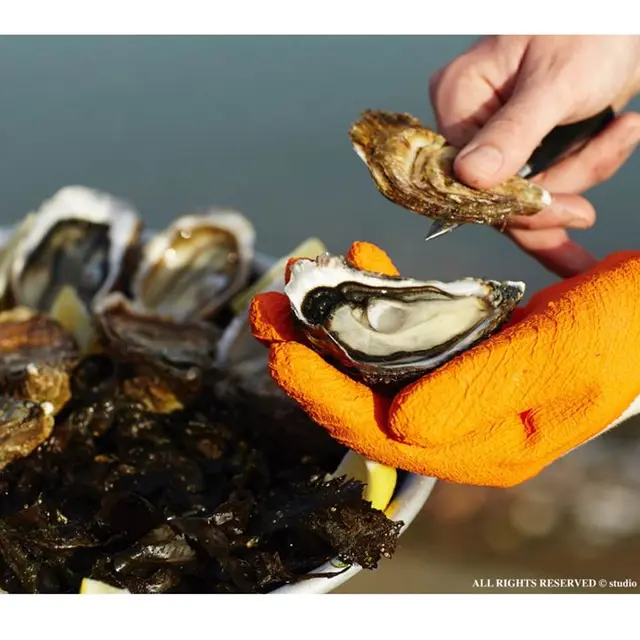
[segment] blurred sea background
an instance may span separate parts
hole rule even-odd
[[[468,36],[238,37],[4,37],[0,38],[0,176],[0,225],[11,225],[64,185],[83,183],[133,201],[149,227],[160,227],[192,209],[218,204],[239,209],[254,220],[262,252],[279,257],[310,236],[320,237],[332,252],[344,252],[354,240],[373,241],[388,252],[403,274],[420,278],[453,279],[466,276],[525,280],[529,294],[557,279],[493,230],[473,226],[427,244],[422,241],[429,222],[388,202],[376,190],[365,167],[351,148],[347,130],[367,107],[409,112],[435,126],[428,95],[428,79],[438,68],[466,49],[477,38]],[[481,592],[472,585],[477,578],[575,577],[640,580],[640,422],[632,421],[559,460],[536,478],[508,491],[439,484],[416,522],[402,539],[396,557],[373,573],[363,573],[340,589],[340,593]],[[599,258],[620,249],[640,249],[639,182],[640,156],[637,152],[613,178],[588,193],[600,216],[594,229],[573,234]],[[640,109],[640,99],[627,108]]]

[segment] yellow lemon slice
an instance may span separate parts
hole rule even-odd
[[[367,459],[353,451],[349,451],[333,474],[328,477],[333,478],[344,476],[362,482],[365,486],[363,496],[365,500],[369,501],[374,509],[384,511],[391,501],[397,482],[397,469],[383,465]]]
[[[96,347],[95,342],[96,338],[90,313],[83,304],[75,290],[70,286],[63,286],[53,303],[50,312],[50,316],[60,324],[65,329],[72,334],[83,354],[91,355],[92,349]]]
[[[280,289],[284,284],[284,276],[288,260],[293,257],[300,258],[309,258],[313,259],[327,251],[326,247],[321,240],[312,237],[306,240],[288,254],[279,259],[254,285],[237,295],[232,301],[230,305],[234,313],[238,314],[248,306],[254,296],[258,293],[274,289]]]
[[[121,589],[93,579],[83,578],[80,588],[79,594],[87,595],[106,594],[124,594],[131,593],[126,589]]]

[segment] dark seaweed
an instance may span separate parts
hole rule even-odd
[[[334,469],[346,451],[295,406],[281,399],[254,396],[234,385],[213,381],[188,408],[168,415],[148,413],[119,391],[123,372],[106,357],[93,357],[80,363],[72,379],[73,399],[58,418],[52,437],[29,457],[11,463],[0,476],[0,588],[12,593],[77,593],[83,577],[90,577],[136,593],[264,593],[298,580],[333,557],[371,569],[394,551],[400,526],[362,500],[362,485],[342,479],[324,482],[325,473]]]

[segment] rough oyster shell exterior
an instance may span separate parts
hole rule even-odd
[[[17,307],[11,310],[0,313],[0,393],[13,397],[38,403],[50,403],[54,415],[60,411],[71,397],[69,377],[80,356],[77,346],[72,336],[52,318],[25,308]]]
[[[137,382],[128,384],[124,392],[139,399],[146,394],[149,407],[158,412],[169,412],[181,408],[181,401],[197,395],[205,378],[213,371],[216,360],[220,330],[212,324],[204,321],[180,322],[140,312],[120,292],[114,292],[102,300],[96,308],[96,320],[100,339],[104,349],[117,361],[133,368]],[[145,387],[149,393],[141,391]]]
[[[533,216],[551,203],[551,196],[545,189],[526,179],[516,176],[489,190],[476,189],[458,181],[453,173],[453,162],[459,150],[449,144],[444,137],[421,125],[418,119],[408,114],[369,110],[351,127],[350,136],[355,151],[367,166],[377,188],[387,199],[404,208],[437,221],[452,224],[474,223],[502,227],[511,215]]]
[[[29,455],[51,435],[54,426],[53,409],[49,403],[38,403],[0,395],[0,458],[0,470],[15,460]]]

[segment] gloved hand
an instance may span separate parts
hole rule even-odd
[[[395,397],[385,397],[337,370],[304,344],[293,325],[287,296],[271,292],[257,295],[252,302],[250,314],[254,336],[269,347],[269,369],[276,383],[334,438],[369,459],[404,470],[459,483],[503,487],[511,486],[531,478],[553,461],[640,410],[640,250],[612,254],[588,272],[550,286],[536,294],[524,308],[516,310],[510,322],[499,333],[401,390]],[[346,257],[355,267],[397,276],[397,272],[387,255],[372,244],[354,243]]]

